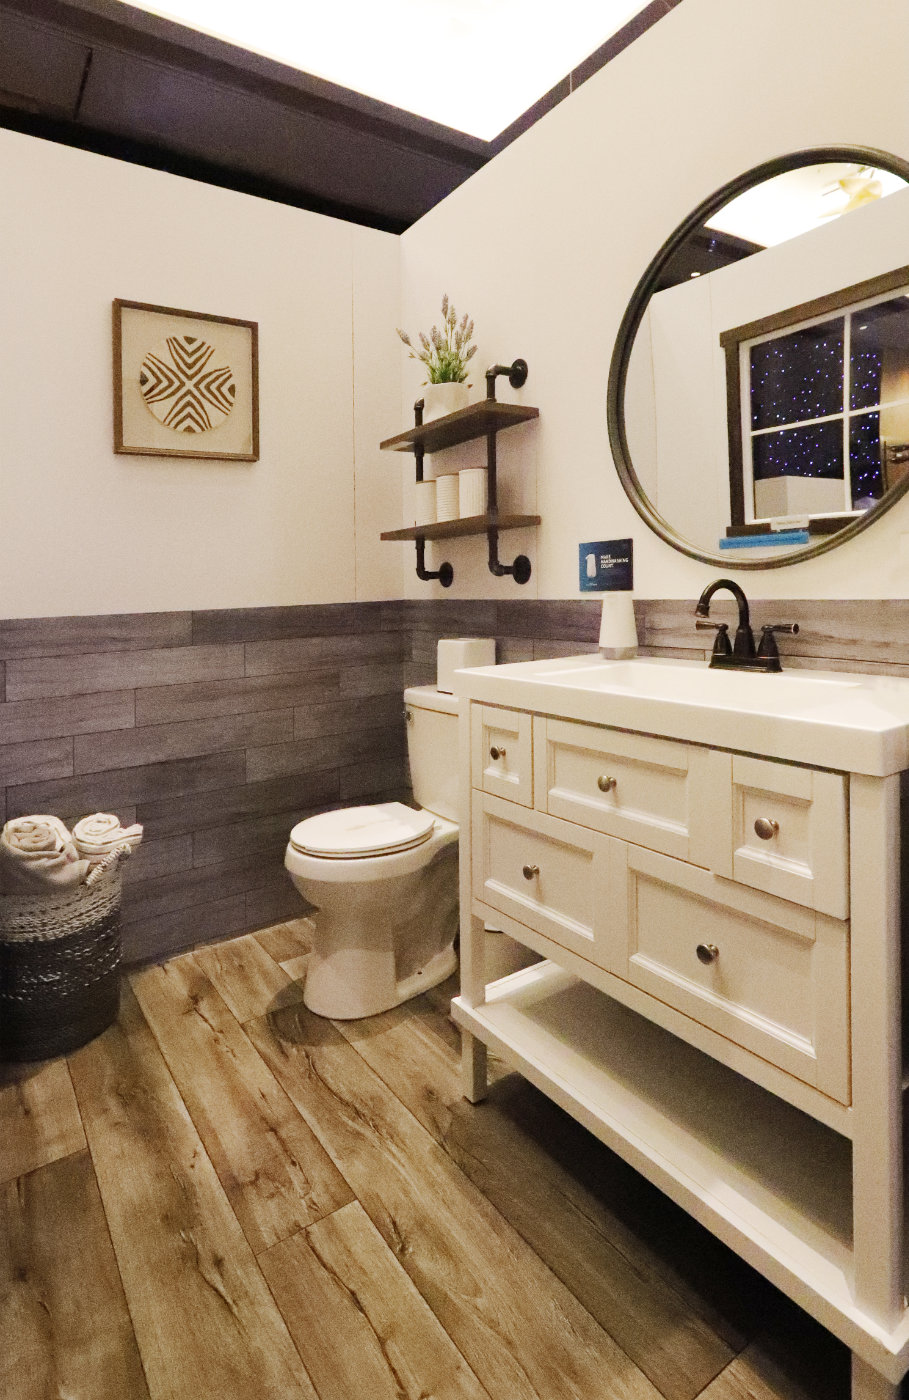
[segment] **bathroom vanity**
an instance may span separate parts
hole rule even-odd
[[[882,676],[810,673],[752,674],[671,661],[609,662],[586,656],[461,671],[456,677],[460,694],[462,991],[452,1008],[464,1035],[464,1091],[475,1102],[486,1093],[486,1047],[492,1048],[845,1342],[853,1352],[853,1400],[894,1400],[909,1362],[909,1311],[906,1304],[903,1184],[903,1017],[901,997],[901,796],[909,763],[909,682]],[[483,927],[491,921],[545,960],[487,986],[483,963]]]

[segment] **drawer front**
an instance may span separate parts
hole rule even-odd
[[[471,709],[472,786],[528,807],[533,804],[532,716],[503,708],[474,704]]]
[[[626,975],[630,982],[839,1101],[849,1103],[848,924],[763,893],[746,890],[710,873],[657,854],[627,846],[627,897],[623,905]]]
[[[553,719],[537,718],[534,737],[536,805],[547,813],[697,864],[711,865],[717,836],[712,803],[718,786],[728,783],[728,755],[667,740]]]
[[[494,797],[474,792],[472,850],[474,895],[483,902],[602,967],[608,967],[616,960],[614,907],[621,902],[624,882],[624,858],[622,844],[595,832],[586,831],[535,812],[527,812]]]
[[[732,760],[730,867],[718,870],[740,882],[841,919],[849,917],[846,782],[844,775],[736,755]]]

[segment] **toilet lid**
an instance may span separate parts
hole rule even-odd
[[[328,858],[352,858],[390,854],[409,849],[426,841],[432,832],[435,820],[432,814],[423,810],[415,810],[395,801],[381,804],[330,811],[304,820],[292,829],[290,842],[300,852]]]

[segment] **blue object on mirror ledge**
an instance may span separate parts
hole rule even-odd
[[[807,544],[810,538],[808,530],[797,530],[770,532],[761,534],[733,537],[722,537],[719,541],[720,550],[760,547]]]

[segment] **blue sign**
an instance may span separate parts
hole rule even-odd
[[[633,539],[621,539],[579,544],[579,586],[581,592],[624,591],[633,589]]]

